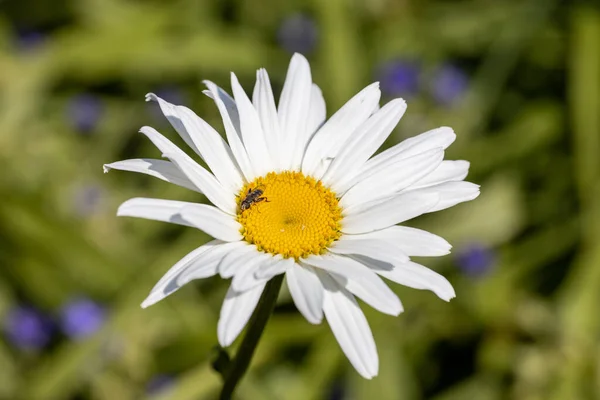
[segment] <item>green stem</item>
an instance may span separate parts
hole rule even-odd
[[[235,357],[230,363],[226,372],[224,384],[219,397],[220,400],[230,400],[239,382],[245,373],[249,365],[259,340],[272,313],[283,281],[283,275],[278,275],[272,279],[267,283],[256,308],[251,318],[243,340]]]

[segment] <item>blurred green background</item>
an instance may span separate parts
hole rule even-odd
[[[181,144],[155,104],[144,103],[144,94],[152,91],[172,102],[186,104],[222,132],[217,108],[202,92],[201,79],[210,79],[229,90],[228,73],[234,70],[249,93],[257,67],[266,67],[278,93],[292,52],[299,51],[307,56],[328,103],[328,116],[368,83],[379,79],[385,98],[404,97],[409,109],[386,145],[442,125],[452,126],[459,136],[446,157],[471,161],[470,180],[483,186],[479,199],[415,221],[415,225],[446,237],[454,246],[451,256],[421,261],[445,275],[454,284],[458,297],[447,304],[430,293],[392,285],[407,309],[398,319],[364,307],[380,352],[380,376],[367,382],[352,369],[326,325],[307,324],[284,293],[237,395],[238,399],[433,399],[437,400],[488,399],[561,400],[600,399],[600,71],[600,8],[596,2],[544,0],[351,0],[291,1],[193,0],[153,1],[131,0],[3,0],[0,9],[0,399],[49,400],[212,399],[222,385],[210,366],[219,310],[227,285],[218,278],[194,282],[146,311],[138,306],[159,277],[176,261],[209,238],[196,230],[152,221],[117,218],[114,213],[121,202],[135,196],[204,201],[194,193],[140,174],[118,172],[102,175],[102,164],[122,159],[161,156],[136,130],[150,124]]]

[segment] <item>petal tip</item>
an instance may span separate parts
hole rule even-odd
[[[389,314],[393,316],[398,316],[402,313],[404,312],[404,308],[399,298],[396,296],[395,300],[392,307],[390,307]]]
[[[143,126],[137,131],[147,136],[153,134],[158,132],[153,128],[149,126]]]
[[[128,208],[132,203],[136,204],[135,203],[140,200],[140,198],[134,198],[127,200],[120,205],[117,210],[117,216],[128,216]]]
[[[451,295],[447,296],[441,299],[447,302],[449,302],[453,299],[457,297],[456,296],[454,292]]]
[[[443,291],[443,293],[438,293],[438,297],[443,300],[447,302],[449,302],[456,297],[456,293],[452,285],[448,282],[447,281],[447,286]]]
[[[322,322],[322,316],[319,318],[310,318],[310,319],[305,316],[306,319],[310,324],[315,325],[320,325]]]
[[[300,62],[307,63],[308,65],[308,61],[304,55],[300,53],[296,52],[292,55],[291,62]]]
[[[266,79],[268,78],[268,74],[266,69],[264,68],[259,68],[256,73],[257,79]]]
[[[449,142],[450,144],[453,143],[456,138],[456,134],[453,128],[448,126],[443,126],[439,128],[438,128],[443,134],[448,135],[449,139],[450,138]]]
[[[203,80],[202,82],[208,89],[211,93],[215,91],[217,91],[217,87],[215,83],[209,80]]]
[[[150,294],[140,305],[141,309],[145,309],[156,303],[157,302],[153,300],[151,295]]]
[[[369,368],[369,366],[365,366],[363,367],[367,369],[362,371],[356,371],[364,378],[370,380],[378,376],[378,365],[373,368]]]
[[[229,347],[233,342],[235,337],[234,336],[233,338],[231,334],[228,335],[228,333],[223,327],[219,326],[218,329],[217,335],[218,337],[218,341],[221,347]]]

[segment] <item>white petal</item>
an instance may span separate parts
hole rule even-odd
[[[141,173],[153,176],[163,180],[186,188],[194,191],[201,192],[175,165],[168,161],[153,159],[130,159],[103,165],[105,174],[110,171],[108,170],[114,169]]]
[[[243,142],[254,171],[261,176],[273,170],[273,166],[259,117],[255,109],[247,95],[241,86],[234,73],[231,73],[231,81],[232,89],[236,103],[240,118],[240,125]]]
[[[191,265],[181,272],[180,276],[175,280],[180,287],[192,280],[199,279],[215,275],[218,271],[218,267],[226,254],[242,246],[240,241],[236,242],[228,242],[216,247],[205,255],[201,261],[196,261],[195,265]]]
[[[343,148],[338,155],[333,161],[323,177],[323,182],[331,187],[335,192],[339,192],[339,188],[347,181],[352,179],[362,169],[363,165],[375,152],[383,143],[395,127],[406,110],[406,104],[404,100],[400,99],[394,99],[385,105],[373,115],[357,129],[345,144]]]
[[[366,121],[373,112],[379,101],[381,95],[378,82],[368,86],[352,98],[323,125],[315,134],[309,144],[304,157],[302,168],[303,173],[320,179],[332,161],[339,153],[348,139],[362,123]]]
[[[237,208],[234,195],[224,188],[214,176],[192,160],[187,158],[181,157],[177,154],[173,153],[164,153],[163,156],[168,158],[183,171],[194,184],[198,186],[209,200],[217,207],[231,215],[235,215]]]
[[[378,170],[371,176],[358,182],[344,194],[340,202],[340,206],[345,208],[366,203],[371,201],[388,197],[411,185],[432,172],[442,162],[444,155],[444,151],[440,147],[399,161],[395,163],[391,163]]]
[[[323,314],[323,287],[313,268],[308,265],[300,265],[296,264],[286,272],[286,281],[291,295],[297,308],[306,319],[312,324],[320,324]]]
[[[463,160],[445,160],[435,170],[411,186],[411,189],[426,187],[452,181],[461,181],[465,179],[468,174],[470,163]]]
[[[453,130],[448,127],[441,127],[426,132],[417,136],[407,139],[396,145],[386,150],[367,161],[361,169],[360,172],[353,181],[358,182],[373,174],[373,169],[380,169],[388,163],[394,163],[401,159],[410,157],[438,147],[445,149],[455,140],[456,136]],[[341,185],[340,190],[345,190],[350,187],[347,182],[345,185]]]
[[[255,273],[255,277],[260,280],[265,279],[270,279],[277,275],[284,273],[291,268],[294,264],[294,258],[283,259],[283,256],[277,255],[271,263],[261,267]]]
[[[342,236],[341,240],[335,241],[329,248],[330,251],[337,254],[359,254],[384,260],[388,262],[405,262],[409,260],[408,255],[403,252],[398,245],[389,240],[385,240],[377,237],[370,238],[367,233],[360,235],[346,235]],[[345,239],[350,236],[358,236],[362,238]]]
[[[226,347],[232,344],[249,320],[256,306],[265,287],[265,282],[249,290],[242,293],[236,291],[230,286],[221,309],[218,325],[218,339],[221,346]]]
[[[239,114],[235,102],[227,93],[212,82],[204,80],[203,82],[207,87],[211,97],[215,102],[223,120],[224,127],[229,145],[242,172],[248,181],[252,181],[258,175],[254,172],[241,138],[241,132]]]
[[[392,315],[399,315],[403,310],[399,299],[379,277],[371,270],[364,265],[352,258],[331,254],[327,254],[323,256],[311,256],[304,260],[303,262],[329,272],[335,280],[348,290],[374,308],[381,312]]]
[[[321,125],[325,122],[326,118],[326,104],[322,94],[321,89],[317,85],[313,83],[312,85],[310,105],[307,124],[309,137],[313,135]]]
[[[223,259],[219,267],[219,275],[224,278],[229,278],[235,275],[238,271],[246,266],[248,259],[252,257],[252,255],[258,253],[256,246],[243,241],[241,241],[244,245],[227,254]]]
[[[342,221],[342,232],[352,234],[365,233],[382,229],[409,220],[429,211],[435,207],[439,200],[439,194],[434,192],[419,192],[424,189],[420,189],[416,191],[404,193],[383,201],[365,205],[360,207],[356,207],[352,210],[345,210],[349,213]]]
[[[444,239],[426,231],[414,228],[402,226],[392,226],[387,228],[369,233],[353,235],[343,235],[339,242],[350,242],[359,241],[367,239],[372,240],[380,240],[392,246],[396,246],[400,251],[408,256],[440,256],[448,254],[452,246]],[[385,260],[383,257],[372,255],[373,258]],[[370,257],[367,253],[362,255]]]
[[[195,205],[195,203],[169,200],[146,198],[133,198],[126,201],[120,205],[117,212],[117,216],[124,216],[142,218],[159,221],[194,227],[190,222],[183,219],[179,213],[185,206]]]
[[[457,182],[448,182],[420,189],[412,190],[406,190],[406,194],[412,193],[429,194],[438,194],[440,198],[439,202],[431,209],[426,212],[433,212],[442,210],[453,206],[460,203],[472,200],[478,197],[480,193],[479,186],[470,182],[461,181]]]
[[[229,243],[225,244],[218,240],[214,240],[196,249],[188,254],[179,261],[161,278],[141,305],[143,309],[154,304],[177,290],[192,279],[182,279],[182,274],[191,271],[195,273],[196,278],[207,277],[216,274],[216,267],[220,258],[223,256],[224,252],[231,248],[236,243]]]
[[[372,333],[365,317],[353,296],[340,286],[330,277],[325,274],[319,274],[325,288],[323,307],[324,313],[335,337],[344,353],[359,374],[365,378],[370,379],[377,375],[379,363],[376,347]]]
[[[240,233],[241,225],[230,215],[212,206],[201,204],[193,204],[185,207],[180,210],[181,217],[192,225],[213,237],[228,242],[238,241],[243,238]]]
[[[243,267],[238,269],[232,280],[232,288],[241,292],[251,289],[251,288],[268,280],[265,278],[257,278],[255,273],[262,267],[266,267],[275,261],[274,256],[268,253],[258,252],[249,255]]]
[[[234,215],[237,207],[235,200],[235,194],[229,189],[224,188],[213,175],[194,161],[185,153],[162,135],[152,128],[148,127],[142,127],[140,132],[147,136],[163,153],[163,155],[169,158],[178,168],[183,173],[187,176],[190,181],[202,191],[211,202],[224,211]]]
[[[157,96],[153,93],[147,93],[144,99],[148,102],[153,101],[158,102],[160,108],[163,114],[169,121],[173,127],[185,142],[194,152],[202,157],[202,155],[196,143],[191,135],[195,133],[188,132],[188,130],[179,116],[179,113],[175,106],[165,101]]]
[[[277,171],[281,170],[281,163],[279,158],[280,138],[280,129],[278,116],[275,102],[268,74],[264,68],[257,71],[257,78],[253,94],[253,104],[260,118],[261,123],[267,147],[271,156],[273,162],[274,170]]]
[[[235,100],[225,90],[208,80],[203,80],[203,82],[207,87],[209,89],[202,92],[215,101],[218,107],[223,106],[227,120],[230,122],[233,129],[232,133],[235,133],[241,139],[240,119]]]
[[[447,148],[456,140],[456,135],[451,127],[439,127],[423,133],[414,137],[409,138],[387,150],[391,150],[387,156],[392,157],[402,154],[402,157],[409,157],[437,147]],[[385,152],[381,152],[382,156]]]
[[[397,242],[402,251],[409,256],[421,256],[426,257],[437,256],[441,256],[449,254],[452,246],[443,238],[426,231],[414,228],[401,226],[394,226],[387,228],[392,233],[393,237]]]
[[[455,297],[455,292],[452,286],[445,277],[432,270],[414,262],[409,262],[392,265],[377,260],[359,256],[352,256],[357,260],[371,268],[377,273],[385,278],[402,285],[417,289],[433,291],[437,296],[446,301]]]
[[[223,139],[209,124],[199,117],[187,107],[174,105],[167,102],[152,93],[146,95],[147,101],[152,100],[158,102],[162,111],[172,125],[186,142],[191,147],[200,155],[220,182],[234,192],[238,190],[243,184],[243,179],[234,159],[230,147]]]
[[[279,102],[278,113],[281,131],[281,159],[283,163],[282,168],[292,170],[300,170],[302,158],[309,138],[309,134],[307,125],[311,98],[312,82],[310,67],[305,57],[297,53],[292,56],[289,66]]]

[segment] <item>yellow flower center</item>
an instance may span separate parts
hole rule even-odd
[[[286,259],[291,257],[298,259],[313,254],[323,254],[331,243],[341,236],[340,225],[342,214],[335,194],[313,178],[304,176],[301,172],[284,171],[279,173],[272,172],[244,186],[238,197],[238,220],[243,227],[241,232],[247,242],[255,244],[260,251],[283,255]]]

